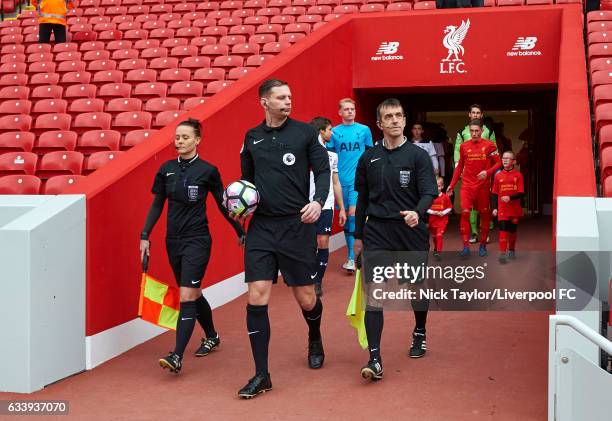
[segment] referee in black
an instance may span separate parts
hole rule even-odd
[[[431,159],[425,151],[409,142],[403,134],[406,123],[406,119],[402,105],[397,99],[390,98],[384,101],[377,107],[377,125],[383,132],[383,139],[364,153],[360,159],[356,170],[355,185],[358,195],[354,252],[357,257],[362,251],[409,252],[421,252],[424,257],[429,249],[429,234],[423,219],[438,191]],[[380,348],[383,325],[383,310],[367,306],[365,316],[365,326],[367,335],[370,357],[368,364],[361,369],[361,376],[367,379],[382,380],[383,372]],[[426,352],[425,329],[428,305],[428,301],[412,301],[416,322],[411,348],[409,354],[413,358],[422,357]]]
[[[292,108],[291,92],[287,82],[275,79],[264,81],[259,88],[260,102],[265,111],[265,121],[247,132],[240,155],[241,159],[242,178],[253,183],[260,193],[260,202],[250,223],[246,239],[245,262],[245,280],[248,284],[247,328],[255,364],[255,374],[238,393],[241,398],[251,398],[272,388],[268,365],[268,352],[270,336],[270,324],[268,316],[268,303],[279,269],[286,284],[291,287],[309,328],[308,343],[308,365],[315,370],[323,365],[324,357],[320,328],[322,313],[322,302],[315,292],[313,275],[317,262],[316,222],[328,193],[330,181],[330,170],[327,151],[318,141],[318,133],[311,125],[288,118]],[[309,202],[310,168],[314,173],[315,189],[313,200]]]
[[[242,240],[244,233],[240,224],[230,218],[223,206],[223,186],[219,172],[216,167],[198,157],[197,147],[201,140],[201,126],[198,120],[190,119],[178,124],[175,134],[175,147],[179,156],[162,164],[154,180],[152,192],[155,196],[143,229],[140,242],[141,260],[149,253],[150,245],[149,236],[163,209],[166,198],[168,200],[166,247],[169,261],[180,289],[180,309],[177,324],[175,350],[159,361],[160,366],[176,373],[181,370],[183,353],[192,334],[197,319],[206,335],[195,355],[203,357],[219,346],[221,340],[214,327],[211,308],[206,298],[202,295],[201,284],[210,256],[212,242],[208,227],[206,211],[206,199],[209,192],[213,195],[218,207],[224,216],[232,225],[238,237]]]

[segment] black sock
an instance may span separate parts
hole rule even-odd
[[[426,321],[428,312],[426,311],[414,311],[415,321],[415,331],[419,332],[420,333],[425,333],[426,327]]]
[[[197,307],[197,319],[205,333],[207,338],[213,338],[217,337],[217,332],[215,331],[212,314],[212,310],[208,302],[204,296],[200,296],[195,302]]]
[[[380,352],[380,345],[384,321],[383,310],[366,310],[364,320],[370,356],[370,359],[381,359]]]
[[[185,349],[193,332],[197,315],[196,301],[180,302],[180,309],[177,323],[175,353],[182,357]]]
[[[268,352],[270,336],[270,326],[268,314],[268,305],[258,306],[247,304],[247,328],[251,345],[253,357],[255,362],[256,373],[268,373]]]
[[[302,309],[302,313],[304,317],[309,328],[309,341],[321,341],[321,335],[320,328],[323,308],[322,303],[319,297],[317,297],[314,307],[308,311]]]
[[[318,260],[317,273],[316,282],[321,285],[328,263],[329,255],[329,249],[318,249],[317,254]]]

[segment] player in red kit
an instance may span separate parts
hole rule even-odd
[[[524,182],[522,174],[515,167],[515,154],[511,151],[507,151],[503,153],[502,160],[503,170],[495,175],[491,194],[492,196],[493,215],[498,217],[499,225],[499,249],[500,251],[499,262],[505,264],[509,258],[513,260],[516,258],[515,250],[518,220],[522,215],[521,199],[524,195]]]
[[[475,119],[470,122],[470,129],[471,139],[460,146],[460,157],[451,182],[447,190],[447,194],[452,195],[455,186],[461,176],[462,184],[460,192],[461,210],[460,230],[463,243],[463,249],[459,255],[463,258],[468,258],[470,254],[469,244],[470,232],[469,214],[472,208],[480,213],[480,236],[481,242],[479,252],[480,256],[487,256],[486,241],[489,232],[490,214],[489,209],[490,181],[492,176],[501,166],[500,160],[496,145],[492,142],[481,138],[483,125],[482,120]]]
[[[448,221],[448,215],[452,209],[452,204],[448,195],[443,192],[444,184],[444,179],[438,176],[436,179],[439,192],[440,192],[438,196],[433,202],[430,208],[427,212],[429,215],[429,229],[434,245],[434,251],[433,255],[436,260],[440,261],[440,253],[443,248],[443,237]]]

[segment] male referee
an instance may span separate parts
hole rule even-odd
[[[427,152],[407,140],[403,133],[406,123],[406,119],[403,108],[399,100],[393,98],[383,101],[377,108],[377,125],[383,132],[383,139],[363,154],[358,163],[355,179],[355,185],[358,195],[356,212],[355,255],[358,256],[363,251],[380,251],[427,252],[429,248],[429,234],[423,219],[438,193],[432,162]],[[382,310],[366,307],[365,324],[370,356],[368,363],[361,370],[362,377],[375,381],[383,378],[383,371],[380,347],[384,319]],[[416,324],[409,356],[414,359],[424,356],[426,351],[425,327],[427,315],[428,300],[417,301],[413,300],[411,304],[414,310]]]
[[[318,141],[318,134],[312,126],[289,118],[292,105],[291,91],[287,83],[276,78],[264,82],[259,88],[260,102],[265,111],[265,121],[247,132],[241,152],[242,178],[251,182],[257,187],[260,195],[260,202],[249,226],[245,250],[245,280],[248,284],[247,327],[255,365],[256,373],[238,393],[241,398],[251,398],[272,388],[271,379],[268,370],[268,351],[270,336],[270,325],[268,315],[268,303],[279,269],[286,284],[291,287],[296,300],[299,304],[309,329],[308,365],[315,370],[323,365],[324,354],[320,330],[322,311],[322,303],[315,293],[313,272],[317,262],[316,222],[320,215],[323,203],[328,194],[330,182],[330,169],[327,151]],[[315,189],[313,200],[309,202],[310,168],[314,173]]]

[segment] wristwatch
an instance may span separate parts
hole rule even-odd
[[[325,202],[321,199],[317,197],[315,197],[314,199],[313,197],[313,202],[316,202],[320,204],[321,208],[323,208]]]

